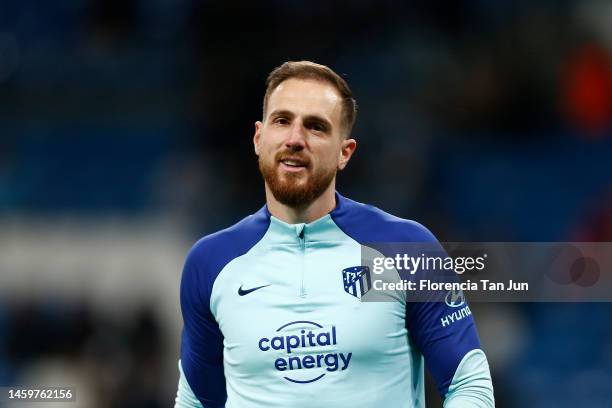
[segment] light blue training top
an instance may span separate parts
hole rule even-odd
[[[202,238],[189,252],[183,271],[180,294],[184,324],[179,365],[180,375],[175,407],[225,407],[229,408],[320,407],[424,407],[424,362],[433,375],[446,407],[494,407],[493,390],[487,359],[481,349],[473,319],[466,304],[460,310],[443,302],[408,302],[403,297],[387,302],[363,302],[359,292],[365,289],[351,284],[351,278],[362,272],[361,244],[375,242],[438,242],[423,225],[390,215],[374,207],[355,202],[336,193],[336,207],[332,212],[309,224],[287,224],[271,215],[266,206],[229,228]]]

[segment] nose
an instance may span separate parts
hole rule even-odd
[[[305,145],[305,130],[300,120],[295,120],[292,125],[289,131],[288,137],[285,143],[286,147],[294,151],[300,151],[304,149]]]

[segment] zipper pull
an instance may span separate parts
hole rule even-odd
[[[296,224],[295,226],[296,234],[300,240],[301,241],[305,240],[304,239],[305,231],[305,224],[303,223],[301,224]]]

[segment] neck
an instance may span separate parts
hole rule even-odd
[[[336,206],[335,193],[335,182],[332,182],[322,195],[311,203],[302,206],[294,207],[283,204],[276,200],[267,184],[265,187],[267,207],[271,214],[275,217],[289,224],[306,223],[312,222],[324,216],[333,210]]]

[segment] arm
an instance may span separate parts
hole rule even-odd
[[[492,382],[487,359],[481,348],[476,329],[471,313],[465,317],[467,304],[457,307],[450,307],[443,300],[407,304],[407,324],[412,341],[417,345],[424,357],[426,365],[432,374],[438,386],[438,391],[444,399],[444,408],[487,408],[494,407],[494,400]],[[446,317],[459,312],[464,310],[462,319],[452,321]]]
[[[212,279],[204,267],[198,245],[188,255],[183,271],[180,292],[181,308],[184,324],[181,342],[181,359],[179,364],[180,376],[175,405],[176,408],[197,407],[215,408],[224,406],[227,397],[223,365],[223,337],[218,325],[210,310],[210,295],[212,288]]]

